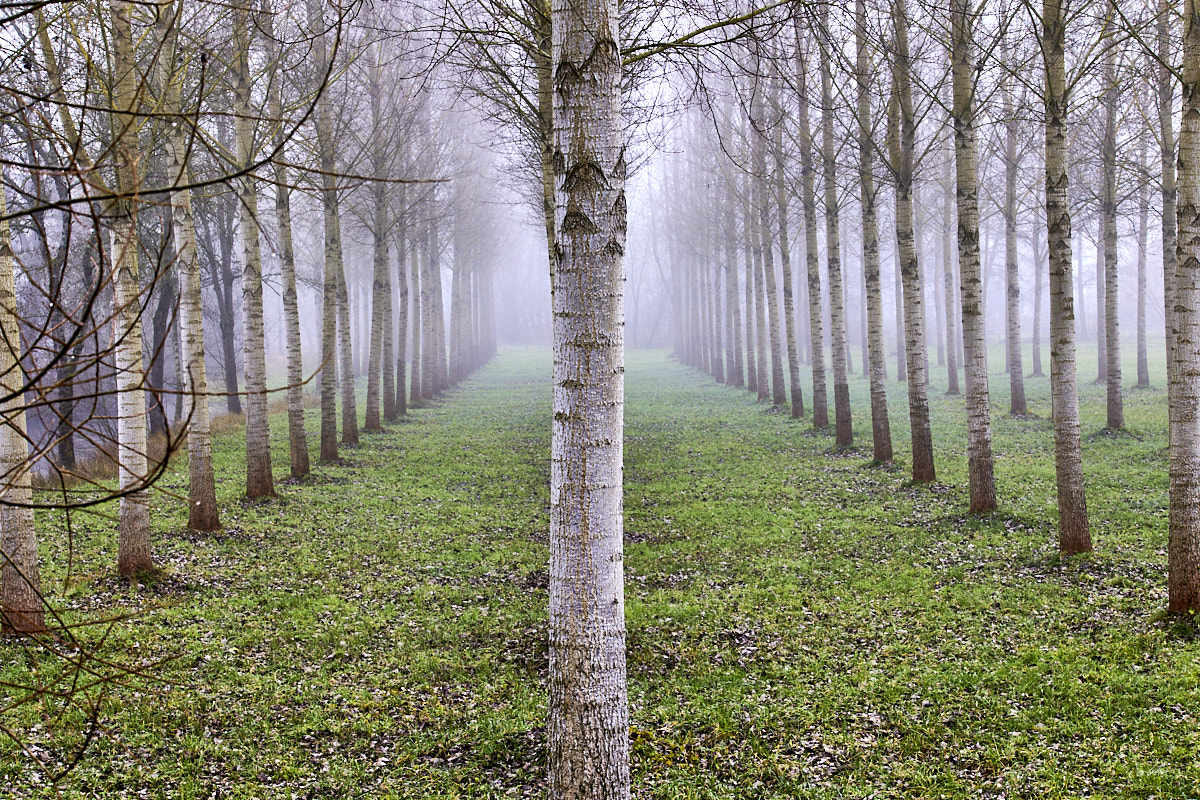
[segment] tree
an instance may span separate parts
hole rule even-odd
[[[1173,385],[1170,407],[1170,479],[1168,609],[1173,614],[1200,613],[1200,9],[1194,0],[1185,0],[1183,12],[1183,51],[1180,75],[1183,103],[1178,145],[1177,252],[1173,285],[1173,348],[1169,378]]]
[[[1110,41],[1107,45],[1102,71],[1105,87],[1103,98],[1105,120],[1101,146],[1102,180],[1101,212],[1103,257],[1104,311],[1104,329],[1097,332],[1105,344],[1104,350],[1107,405],[1107,427],[1114,429],[1124,428],[1123,407],[1121,391],[1121,369],[1118,308],[1119,304],[1117,233],[1117,108],[1120,92],[1117,80],[1116,47]],[[1111,33],[1117,12],[1115,0],[1110,0],[1106,10],[1105,33]]]
[[[622,553],[623,312],[623,257],[626,231],[625,152],[621,111],[621,63],[616,0],[554,0],[552,11],[554,106],[554,168],[556,184],[554,311],[554,409],[551,474],[550,651],[548,744],[550,798],[629,798],[630,786]]]
[[[975,137],[974,80],[975,66],[971,57],[972,21],[967,0],[952,0],[951,9],[953,96],[952,114],[954,123],[960,288],[962,299],[964,366],[968,423],[968,470],[971,512],[995,510],[996,501],[991,443],[987,361],[979,249],[978,194]]]
[[[1070,99],[1065,66],[1066,15],[1061,0],[1044,0],[1042,18],[1042,49],[1045,73],[1045,159],[1047,231],[1051,312],[1051,388],[1059,519],[1059,549],[1064,555],[1092,550],[1089,530],[1083,478],[1074,335],[1074,298],[1072,292],[1071,214],[1068,199],[1067,157],[1068,153],[1067,120]]]
[[[272,10],[267,6],[263,15],[265,33],[276,75],[268,84],[268,102],[270,115],[276,121],[273,131],[275,194],[285,332],[288,389],[287,398],[290,464],[290,474],[293,479],[300,479],[310,472],[310,464],[304,420],[303,393],[303,365],[301,344],[299,310],[292,227],[291,198],[288,169],[285,163],[287,140],[282,121],[284,117],[281,87],[282,79],[282,49],[275,39]]]
[[[835,445],[840,448],[850,447],[853,442],[853,434],[848,381],[848,352],[845,313],[845,292],[841,264],[840,222],[837,181],[836,144],[833,131],[833,95],[831,65],[833,56],[829,38],[830,34],[828,5],[822,5],[819,10],[820,44],[821,53],[820,70],[822,113],[822,151],[826,233],[826,258],[829,281],[830,304],[831,356],[834,378],[835,425]]]
[[[912,69],[908,45],[908,14],[905,0],[894,0],[893,15],[896,42],[892,66],[892,96],[889,117],[889,147],[891,166],[896,181],[896,235],[904,314],[904,337],[908,399],[913,458],[912,473],[914,482],[933,482],[936,476],[934,463],[926,384],[926,368],[924,356],[924,316],[919,265],[913,222],[913,191],[916,120],[912,97]]]
[[[798,105],[797,119],[801,162],[802,204],[804,220],[807,286],[809,301],[809,332],[811,345],[813,392],[813,427],[818,430],[828,426],[828,399],[824,353],[821,279],[818,256],[815,187],[814,145],[809,110],[807,49],[806,42],[797,19],[797,64],[796,68]]]
[[[133,3],[128,0],[114,0],[111,5],[113,67],[112,150],[115,160],[115,193],[111,211],[111,241],[108,255],[113,273],[113,301],[117,327],[115,361],[117,384],[118,469],[121,492],[118,549],[118,571],[125,576],[152,569],[147,483],[148,478],[145,379],[142,346],[142,295],[138,265],[138,245],[135,223],[139,186],[137,136],[140,127],[139,90],[131,18]]]
[[[188,425],[189,501],[189,529],[213,532],[221,527],[215,492],[215,478],[212,461],[210,415],[204,341],[202,292],[191,198],[188,129],[184,121],[181,94],[183,70],[173,68],[180,63],[178,45],[178,21],[183,5],[181,0],[178,9],[174,2],[166,2],[159,12],[160,67],[164,113],[180,115],[167,128],[168,176],[175,186],[169,197],[176,256],[174,264],[180,283],[179,313],[182,389],[192,402]],[[182,398],[176,401],[182,406]]]
[[[263,287],[257,187],[253,167],[257,157],[253,142],[256,116],[251,107],[250,87],[251,9],[242,7],[234,10],[233,16],[235,103],[235,132],[238,166],[241,172],[237,180],[239,223],[242,246],[242,306],[244,361],[246,392],[246,441],[247,463],[246,493],[248,498],[270,497],[275,495],[270,456],[270,435],[267,407],[263,301]]]
[[[883,339],[883,318],[874,170],[874,143],[872,135],[871,103],[869,94],[870,64],[867,41],[865,0],[855,0],[857,116],[859,155],[859,177],[862,230],[863,269],[864,273],[874,461],[889,464],[893,459],[887,403],[886,380],[886,356]]]

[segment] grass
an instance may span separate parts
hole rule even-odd
[[[1084,454],[1096,554],[1062,561],[1057,555],[1047,381],[1027,382],[1033,418],[1005,418],[1007,379],[992,375],[999,513],[967,516],[963,401],[931,389],[940,482],[912,487],[903,468],[872,467],[869,446],[833,454],[831,438],[653,352],[629,353],[626,392],[626,587],[634,792],[643,798],[1200,797],[1200,642],[1191,626],[1164,622],[1166,517],[1165,390],[1126,392],[1127,433],[1103,431],[1103,387],[1083,386]],[[74,561],[67,576],[67,525],[60,515],[38,520],[47,582],[68,619],[133,618],[78,631],[97,654],[145,673],[87,692],[102,730],[57,789],[65,798],[543,797],[550,391],[548,351],[511,349],[455,390],[299,482],[281,482],[278,501],[241,503],[245,456],[237,431],[218,438],[215,451],[225,531],[204,536],[185,532],[185,508],[164,492],[154,500],[155,547],[164,574],[132,587],[114,579],[115,525],[104,517],[73,515]],[[86,713],[45,698],[1,717],[34,755],[0,744],[0,782],[17,798],[56,796],[35,758],[51,773],[69,763],[90,728]],[[35,650],[0,643],[0,680],[53,682],[60,664]],[[907,459],[904,385],[890,383],[897,458]],[[865,379],[852,381],[857,440],[870,433]],[[271,419],[276,476],[286,475],[286,417]],[[166,492],[186,492],[186,472],[176,466],[163,480]]]

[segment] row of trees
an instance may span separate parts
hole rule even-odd
[[[274,495],[267,412],[270,391],[287,392],[291,477],[302,478],[310,469],[303,390],[314,370],[321,372],[320,458],[338,459],[338,394],[342,445],[359,441],[355,370],[366,372],[365,430],[374,431],[465,377],[495,352],[494,273],[500,258],[499,220],[483,200],[498,177],[493,160],[471,140],[478,116],[451,108],[437,88],[446,76],[417,57],[427,36],[416,23],[385,25],[366,8],[249,6],[229,9],[179,1],[145,5],[117,1],[82,18],[73,5],[32,8],[10,19],[3,128],[5,206],[0,211],[0,289],[4,336],[3,624],[5,632],[45,630],[33,514],[35,507],[84,508],[119,497],[118,571],[129,576],[152,568],[148,491],[173,452],[187,442],[189,527],[207,532],[221,527],[211,449],[210,398],[224,395],[229,412],[245,414],[248,498]],[[303,360],[304,289],[317,301],[319,348]],[[96,463],[116,462],[118,488],[108,485]],[[34,479],[57,487],[53,495],[32,495]],[[273,349],[267,333],[272,315],[277,327]],[[215,363],[223,381],[208,378]]]
[[[832,373],[835,446],[850,447],[853,433],[847,381],[856,337],[871,386],[871,435],[876,462],[893,460],[886,399],[884,262],[892,261],[897,376],[907,384],[914,482],[936,479],[928,410],[929,344],[936,341],[938,365],[946,364],[949,393],[959,394],[958,354],[965,378],[971,511],[989,511],[997,506],[991,446],[984,273],[980,259],[981,203],[994,219],[992,239],[1003,243],[1005,345],[1012,414],[1025,414],[1021,264],[1032,281],[1033,371],[1040,375],[1047,298],[1061,552],[1076,553],[1092,549],[1082,472],[1075,350],[1083,286],[1074,287],[1072,220],[1091,212],[1097,224],[1095,327],[1099,348],[1098,381],[1107,384],[1107,427],[1122,429],[1121,296],[1136,298],[1138,385],[1148,386],[1149,217],[1159,215],[1172,429],[1170,610],[1179,613],[1200,609],[1200,534],[1190,520],[1181,414],[1189,369],[1179,344],[1192,338],[1178,319],[1189,269],[1175,232],[1188,211],[1176,205],[1176,173],[1191,168],[1188,152],[1176,148],[1177,82],[1187,98],[1186,71],[1178,72],[1178,20],[1169,3],[1135,9],[1111,3],[1074,9],[1048,1],[1039,16],[1020,3],[977,9],[956,0],[947,10],[892,2],[884,16],[861,0],[851,10],[779,18],[774,37],[745,39],[736,69],[727,69],[676,137],[677,157],[666,180],[676,200],[671,248],[675,350],[684,361],[774,403],[805,415],[799,365],[811,365],[813,426],[829,425],[827,349]],[[1135,287],[1120,281],[1118,237],[1122,222],[1136,241]],[[880,211],[889,215],[894,258],[881,258]],[[804,268],[793,276],[792,230],[803,229]],[[1150,166],[1145,142],[1157,140],[1159,160]],[[1184,15],[1185,52],[1192,19]],[[711,191],[686,191],[708,180]],[[1044,164],[1043,186],[1033,178]]]

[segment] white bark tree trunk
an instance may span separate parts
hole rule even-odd
[[[1168,610],[1175,615],[1200,612],[1200,11],[1195,0],[1185,0],[1183,14],[1183,51],[1181,81],[1183,103],[1178,145],[1177,251],[1174,281],[1173,346],[1170,379],[1174,384],[1170,407],[1170,480]]]
[[[892,463],[893,456],[886,388],[886,354],[883,337],[883,312],[876,203],[877,199],[874,177],[874,144],[871,131],[870,66],[867,39],[866,5],[864,0],[855,0],[857,121],[859,155],[859,181],[862,222],[862,241],[872,422],[873,459],[882,464]]]
[[[251,40],[249,10],[237,9],[234,14],[235,66],[235,135],[238,163],[246,172],[237,179],[239,226],[242,243],[242,313],[246,402],[247,498],[269,497],[275,494],[271,467],[269,422],[267,408],[262,268],[258,216],[258,199],[255,174],[248,169],[258,156],[253,145],[254,123],[257,116],[250,104],[250,54]]]
[[[554,406],[551,476],[550,649],[548,746],[549,795],[552,800],[629,798],[630,786],[622,553],[623,309],[623,259],[626,232],[625,163],[620,97],[621,64],[616,0],[553,0],[554,127],[556,194],[556,244],[554,312]]]
[[[971,56],[972,24],[967,0],[951,0],[953,97],[952,113],[954,118],[959,267],[962,308],[964,363],[968,425],[968,465],[970,508],[972,512],[995,510],[997,505],[991,444],[989,394],[979,245],[978,194],[974,124],[974,64]]]
[[[1065,15],[1061,0],[1044,0],[1042,53],[1045,60],[1046,190],[1051,321],[1051,378],[1059,520],[1059,551],[1065,554],[1091,551],[1091,544],[1083,480],[1075,350],[1075,319],[1072,289],[1071,219],[1068,201],[1067,121],[1069,96],[1065,67]]]
[[[176,253],[175,267],[180,285],[179,332],[182,390],[191,403],[187,432],[189,475],[189,528],[201,531],[219,530],[221,525],[215,494],[215,479],[212,461],[210,417],[204,343],[202,292],[190,190],[186,185],[192,180],[187,160],[189,132],[182,115],[181,86],[183,76],[174,72],[178,42],[177,20],[182,8],[169,1],[161,9],[159,23],[160,59],[165,113],[181,115],[167,125],[168,136],[167,145],[168,173],[177,189],[170,194],[171,216]],[[184,404],[181,397],[177,409]]]
[[[136,71],[131,19],[132,3],[127,0],[117,0],[111,5],[114,78],[112,127],[117,198],[114,202],[109,258],[113,272],[114,298],[113,330],[117,392],[118,471],[121,494],[118,551],[118,570],[123,576],[153,569],[149,533],[147,440],[144,363],[142,349],[142,297],[137,257],[136,198],[139,187],[138,119],[137,114],[139,78]]]

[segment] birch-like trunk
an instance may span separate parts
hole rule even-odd
[[[1170,481],[1168,607],[1170,614],[1200,613],[1200,10],[1194,0],[1185,0],[1183,12],[1183,45],[1181,77],[1182,113],[1178,144],[1177,253],[1174,279],[1173,348],[1170,379],[1174,384],[1170,408]]]
[[[726,274],[726,335],[727,361],[729,365],[728,378],[731,385],[739,388],[745,386],[743,352],[741,310],[736,243],[736,219],[733,204],[726,196],[725,205],[724,250],[725,254],[724,267]]]
[[[4,336],[0,344],[0,551],[0,634],[43,632],[45,627],[34,516],[25,406],[25,377],[20,363],[21,341],[15,282],[14,261],[3,181],[0,181],[0,335]]]
[[[303,400],[304,389],[302,384],[304,379],[298,298],[291,213],[291,196],[290,179],[286,165],[286,133],[282,122],[284,118],[280,79],[268,81],[267,93],[271,116],[275,123],[273,134],[273,145],[277,154],[273,162],[276,220],[278,231],[280,268],[288,386],[287,393],[290,474],[293,479],[302,478],[310,472],[310,464],[305,427]],[[278,63],[279,49],[275,43],[272,10],[267,6],[263,22],[273,59]]]
[[[250,105],[250,69],[249,62],[251,42],[249,10],[239,7],[234,13],[235,66],[234,119],[237,161],[245,172],[236,181],[243,260],[242,290],[243,358],[246,393],[246,492],[249,499],[275,495],[271,468],[269,423],[267,408],[262,268],[258,216],[258,199],[255,174],[249,169],[257,154],[253,146],[254,123],[257,117]]]
[[[758,244],[762,255],[765,301],[770,350],[771,376],[771,397],[773,406],[782,407],[787,403],[785,384],[777,280],[774,259],[774,245],[771,234],[773,229],[770,211],[772,198],[771,184],[766,173],[766,134],[761,128],[763,121],[761,104],[756,124],[760,127],[754,132],[755,194],[757,201],[758,216],[757,221]]]
[[[1051,321],[1051,386],[1059,519],[1059,551],[1066,554],[1092,551],[1083,480],[1075,350],[1075,319],[1072,286],[1071,219],[1068,198],[1068,149],[1067,122],[1069,95],[1065,66],[1065,16],[1061,0],[1044,0],[1042,50],[1045,63],[1046,193]]]
[[[853,434],[848,381],[848,355],[847,328],[845,319],[844,282],[841,265],[840,226],[836,160],[837,146],[833,128],[834,108],[831,67],[833,57],[826,49],[826,36],[822,35],[820,48],[821,56],[819,65],[822,103],[822,150],[824,197],[826,229],[826,257],[830,300],[831,356],[834,384],[835,426],[835,447],[848,448],[853,444]],[[824,34],[829,32],[829,6],[822,5],[819,12],[820,26]]]
[[[166,153],[169,178],[175,187],[169,197],[172,227],[176,253],[174,266],[179,280],[179,337],[181,390],[184,394],[176,401],[178,410],[189,397],[191,402],[187,432],[189,477],[189,529],[201,531],[213,531],[222,528],[215,493],[215,480],[212,459],[211,432],[204,344],[202,286],[198,260],[190,188],[191,177],[188,161],[188,128],[184,121],[181,97],[182,75],[174,69],[178,50],[177,20],[183,3],[167,2],[160,7],[157,25],[161,51],[159,60],[164,114],[180,116],[168,120]]]
[[[417,405],[424,397],[423,353],[422,348],[423,319],[424,312],[422,300],[423,282],[421,261],[420,257],[421,241],[419,226],[416,226],[418,230],[412,241],[410,251],[410,285],[409,292],[411,300],[410,311],[411,339],[411,384],[410,401],[412,405]]]
[[[111,209],[113,218],[109,256],[113,272],[114,298],[113,330],[117,393],[118,472],[121,493],[119,522],[118,571],[126,576],[153,569],[149,531],[147,442],[144,362],[142,348],[142,297],[137,257],[136,196],[139,190],[138,114],[139,77],[136,71],[131,19],[132,3],[127,0],[117,0],[111,4],[113,67],[112,151],[115,161],[116,196]]]
[[[429,291],[433,363],[433,371],[431,377],[431,388],[435,394],[447,389],[447,343],[440,256],[441,249],[440,218],[435,212],[430,221],[429,233],[430,239],[430,254],[428,274],[430,282]]]
[[[789,224],[788,193],[786,182],[786,159],[783,147],[782,130],[782,120],[775,126],[774,147],[774,195],[778,216],[778,228],[782,281],[784,324],[788,369],[788,381],[791,392],[791,416],[796,419],[804,415],[803,391],[800,379],[799,360],[796,336],[795,307]],[[780,94],[776,91],[775,96],[778,106]]]
[[[1027,413],[1021,345],[1020,289],[1017,247],[1017,174],[1020,167],[1020,157],[1018,149],[1018,121],[1016,117],[1011,90],[1011,78],[1005,77],[1003,83],[1003,100],[1005,124],[1005,195],[1004,199],[1006,286],[1006,325],[1010,395],[1010,415],[1022,415]],[[1005,63],[1009,62],[1006,50],[1002,58]]]
[[[802,203],[805,233],[809,329],[813,387],[813,425],[815,429],[826,428],[829,423],[825,364],[821,280],[818,252],[815,183],[814,146],[810,115],[810,104],[808,92],[808,59],[807,40],[800,29],[797,18],[797,59],[796,80],[798,101],[797,122],[801,162]]]
[[[894,314],[897,367],[897,380],[904,383],[907,379],[907,362],[906,353],[904,304],[902,280],[902,261],[899,248],[899,244],[897,241],[895,267],[893,273]]]
[[[1149,220],[1149,183],[1145,176],[1147,172],[1145,140],[1143,139],[1138,150],[1138,194],[1137,279],[1137,310],[1136,334],[1137,362],[1137,386],[1142,387],[1149,387],[1147,336],[1147,251]]]
[[[338,289],[341,271],[342,252],[339,207],[336,182],[337,167],[333,141],[333,126],[331,102],[328,91],[322,91],[317,102],[315,121],[318,155],[322,173],[322,201],[324,232],[322,282],[321,375],[320,380],[321,396],[320,460],[325,461],[338,461],[337,412],[338,360],[337,356],[338,310]],[[314,63],[323,71],[328,63],[327,50],[321,8],[317,0],[307,0],[309,23],[313,30]]]
[[[887,400],[886,354],[883,336],[883,310],[876,203],[877,199],[874,177],[874,143],[871,130],[870,67],[867,36],[865,0],[856,0],[855,9],[856,47],[856,113],[858,130],[860,203],[862,216],[863,256],[872,424],[873,459],[880,464],[892,463],[893,455]]]
[[[617,0],[553,0],[554,125],[556,190],[556,270],[554,304],[554,405],[551,476],[550,642],[548,746],[549,797],[553,800],[623,800],[630,796],[630,782],[622,554],[623,308],[623,257],[626,231],[625,162],[620,97],[620,61]]]
[[[989,394],[979,244],[978,193],[975,138],[974,83],[974,66],[971,51],[973,27],[967,0],[951,0],[953,99],[952,110],[955,138],[956,202],[958,225],[958,259],[962,310],[964,365],[968,430],[968,467],[970,510],[974,512],[994,510],[997,506],[994,477],[994,463],[991,445]]]
[[[397,416],[407,415],[407,384],[409,304],[408,255],[409,239],[407,233],[407,207],[406,190],[401,183],[398,205],[398,211],[400,218],[397,228],[397,314],[396,323],[397,341],[395,354],[396,362],[396,374],[395,399]]]
[[[1034,245],[1034,298],[1032,328],[1031,336],[1032,340],[1032,375],[1039,377],[1044,376],[1042,361],[1040,340],[1042,328],[1042,315],[1045,268],[1041,262],[1041,256],[1036,245]]]
[[[1106,84],[1104,96],[1105,124],[1101,150],[1103,179],[1102,205],[1104,265],[1103,273],[1105,313],[1101,337],[1104,343],[1107,419],[1107,426],[1112,429],[1124,428],[1119,330],[1119,307],[1117,217],[1117,105],[1119,101],[1117,78],[1115,45],[1104,58],[1103,79]],[[1110,0],[1108,10],[1110,21],[1106,22],[1105,29],[1115,22],[1116,11],[1115,0]]]
[[[339,236],[339,247],[335,260],[336,302],[338,329],[338,339],[337,344],[339,367],[339,385],[342,403],[342,443],[348,445],[356,445],[359,441],[357,414],[354,355],[351,312],[349,298],[349,290],[344,269],[344,260]],[[340,230],[340,211],[338,226]]]
[[[1173,0],[1160,0],[1156,21],[1157,75],[1157,107],[1159,118],[1159,131],[1162,198],[1161,234],[1163,269],[1165,334],[1169,374],[1173,362],[1174,330],[1173,311],[1177,248],[1177,183],[1175,166],[1176,144],[1173,118],[1174,79],[1170,41],[1170,19],[1174,11]],[[1168,379],[1168,406],[1171,402],[1172,382]]]
[[[372,273],[371,310],[368,349],[368,376],[364,430],[382,433],[381,405],[381,391],[383,356],[384,317],[391,315],[388,275],[389,265],[387,187],[385,182],[387,162],[384,146],[382,110],[382,91],[377,44],[368,49],[368,90],[374,134],[371,149],[371,166],[375,181],[370,187],[372,202]]]
[[[924,356],[924,316],[918,257],[915,244],[912,196],[916,123],[912,100],[910,64],[908,46],[908,22],[905,0],[896,0],[893,9],[896,43],[896,50],[893,63],[894,110],[890,117],[889,141],[896,181],[896,232],[901,280],[903,294],[906,371],[913,459],[912,470],[914,482],[932,482],[936,479],[926,386],[926,366]]]

